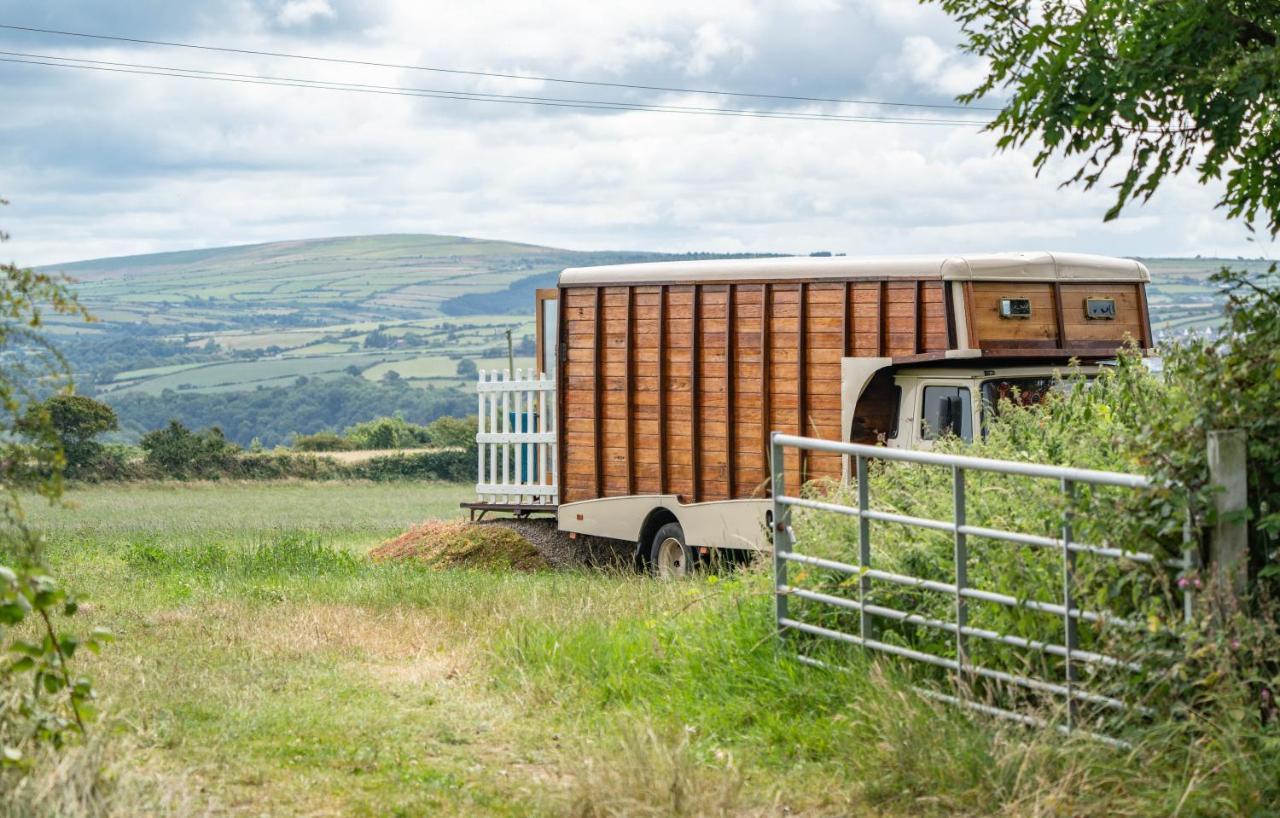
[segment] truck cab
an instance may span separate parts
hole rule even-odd
[[[898,394],[898,408],[895,426],[884,437],[885,444],[894,448],[929,450],[941,436],[951,434],[970,442],[984,435],[987,422],[1003,401],[1008,400],[1024,405],[1038,404],[1047,392],[1059,386],[1066,367],[1004,366],[992,368],[911,368],[893,373],[893,382]],[[1080,366],[1078,370],[1088,377],[1097,373],[1099,366]]]

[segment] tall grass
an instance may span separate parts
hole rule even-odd
[[[797,664],[778,643],[766,604],[768,576],[750,574],[695,587],[699,601],[678,616],[581,623],[571,627],[527,620],[510,628],[495,648],[503,684],[517,690],[528,709],[558,713],[568,729],[597,735],[596,754],[613,765],[609,774],[592,771],[594,814],[627,814],[608,810],[669,807],[668,794],[691,780],[705,780],[713,792],[723,792],[742,768],[751,770],[738,803],[772,803],[799,812],[1043,815],[1270,815],[1280,802],[1280,746],[1257,743],[1247,725],[1161,722],[1132,737],[1134,748],[1123,752],[1078,735],[1071,738],[979,717],[924,699],[912,690],[912,672],[893,661],[873,660],[855,650],[832,646],[819,655],[846,671],[821,671]],[[688,814],[715,814],[724,800],[716,795]],[[652,786],[658,768],[666,786]]]

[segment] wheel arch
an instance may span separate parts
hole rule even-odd
[[[641,527],[636,544],[636,550],[635,559],[637,568],[641,569],[645,568],[649,560],[649,552],[653,538],[661,527],[670,523],[680,524],[678,517],[668,508],[659,506],[652,509],[647,515]]]

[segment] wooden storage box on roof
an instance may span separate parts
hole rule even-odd
[[[1136,262],[1081,256],[1020,254],[963,258],[909,257],[879,259],[797,258],[626,265],[565,271],[560,282],[559,389],[562,504],[601,497],[649,494],[678,496],[683,503],[766,496],[768,436],[774,429],[835,440],[849,439],[850,430],[842,428],[841,358],[877,358],[896,365],[957,358],[1094,358],[1111,355],[1126,338],[1150,347],[1144,288],[1146,269]],[[806,479],[840,476],[840,457],[813,453],[800,464],[792,452],[786,468]],[[1001,316],[1004,301],[1014,301],[1027,315]],[[1112,317],[1088,316],[1107,300],[1112,303]]]

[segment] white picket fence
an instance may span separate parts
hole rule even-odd
[[[479,372],[478,393],[478,480],[476,491],[479,502],[529,506],[558,504],[558,473],[555,412],[555,382],[544,374],[535,377],[531,370],[525,378],[523,370],[517,369],[512,379],[505,370]]]

